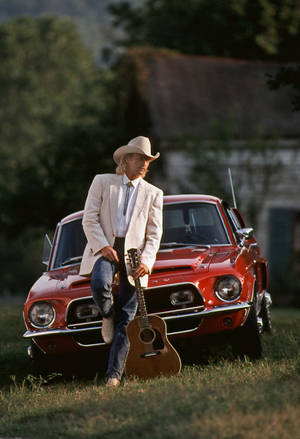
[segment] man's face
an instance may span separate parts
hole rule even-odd
[[[137,178],[140,177],[144,178],[147,172],[150,163],[150,159],[146,156],[141,154],[135,153],[131,153],[126,159],[126,174],[128,178],[132,180]]]

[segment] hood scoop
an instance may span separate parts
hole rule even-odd
[[[158,273],[174,271],[183,271],[192,270],[192,266],[188,265],[181,265],[183,266],[170,267],[154,268],[152,271],[153,274]]]

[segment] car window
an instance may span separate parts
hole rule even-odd
[[[84,250],[87,241],[82,227],[82,222],[81,217],[80,219],[69,222],[61,226],[59,236],[53,268],[57,268],[63,265],[68,265],[74,263],[79,262]]]
[[[162,243],[169,243],[173,242],[209,245],[220,244],[228,244],[229,240],[222,221],[215,204],[195,202],[196,203],[186,203],[170,205],[164,205],[163,216],[163,232]]]

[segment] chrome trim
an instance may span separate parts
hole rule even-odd
[[[198,325],[192,328],[191,329],[178,331],[170,332],[167,333],[168,336],[172,335],[176,335],[188,333],[192,332],[198,329],[200,325]]]
[[[179,318],[183,318],[197,316],[208,316],[223,313],[232,312],[236,312],[242,310],[247,309],[251,307],[251,303],[249,302],[242,302],[244,303],[239,303],[231,305],[222,306],[207,310],[201,311],[197,313],[192,314],[188,314],[179,316]],[[165,317],[164,320],[170,319],[172,317]]]
[[[76,329],[50,329],[43,331],[34,331],[36,332],[30,331],[26,331],[23,335],[24,338],[38,338],[44,336],[67,335],[71,335],[77,333],[85,332],[90,331],[99,331],[100,328],[101,330],[101,326],[97,327],[84,328]]]
[[[67,327],[71,328],[71,329],[89,326],[89,325],[94,324],[98,324],[98,325],[100,324],[102,320],[96,320],[94,321],[84,322],[80,323],[76,323],[67,325]]]
[[[203,305],[198,305],[198,306],[182,308],[180,309],[176,309],[168,311],[165,311],[157,313],[160,316],[172,314],[179,313],[181,313],[189,311],[193,311],[200,310],[206,307]],[[148,315],[155,315],[155,313],[152,313]],[[190,315],[192,315],[191,313]]]
[[[216,202],[216,208],[222,224],[223,226],[224,231],[225,229],[225,233],[227,237],[228,241],[227,245],[233,245],[233,243],[231,239],[230,238],[226,225],[224,221],[224,219],[220,211],[219,205]],[[224,245],[226,244],[222,244],[220,245]]]
[[[249,309],[251,306],[251,302],[244,302],[235,304],[217,307],[210,309],[181,315],[171,316],[167,316],[163,317],[163,320],[175,320],[184,318],[195,317],[205,317],[213,315],[222,313],[235,312]],[[36,331],[26,331],[23,335],[24,338],[35,338],[44,336],[67,335],[91,331],[99,331],[101,328],[100,324],[99,326],[95,327],[75,329],[52,329]],[[191,332],[198,328],[198,327],[188,330],[167,333],[169,335],[181,334],[184,333]],[[149,314],[149,316],[155,315],[157,314]],[[87,344],[82,346],[88,346]]]
[[[82,347],[94,347],[107,345],[107,343],[103,342],[96,343],[90,344],[84,344],[77,341],[76,342],[77,344]]]
[[[57,244],[60,238],[62,226],[61,228],[61,222],[59,222],[56,227],[55,234],[54,232],[53,245],[54,246],[52,249],[53,252],[51,260],[51,265],[48,266],[48,271],[52,271],[62,268],[60,267],[55,267],[54,269],[54,264],[56,259],[57,253]]]
[[[158,315],[162,317],[163,316],[178,313],[183,313],[189,311],[194,311],[199,310],[199,311],[204,308],[204,305],[201,306],[189,307],[188,308],[176,309],[168,311],[165,311],[157,313],[154,313],[148,314],[152,316],[154,315]],[[98,325],[103,321],[101,320],[97,320],[99,321],[93,321],[80,323],[76,323],[67,325],[67,328],[73,329],[85,327],[91,325],[91,324]],[[166,317],[165,319],[169,318],[173,318],[172,316],[170,317]],[[194,315],[191,312],[190,316]]]

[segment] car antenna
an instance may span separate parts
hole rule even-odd
[[[228,172],[229,178],[232,194],[233,201],[234,207],[234,208],[238,208],[237,207],[236,201],[234,188],[233,183],[231,172],[231,170],[232,169],[228,168]]]

